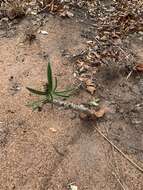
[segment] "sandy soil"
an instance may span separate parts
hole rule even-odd
[[[24,28],[30,25],[26,18],[18,25],[17,34],[9,38],[4,37],[0,39],[0,107],[0,190],[68,190],[68,184],[73,182],[78,188],[78,190],[119,190],[123,189],[130,190],[143,190],[143,174],[135,168],[124,158],[111,147],[96,131],[94,127],[97,126],[127,155],[137,163],[143,167],[143,130],[142,126],[143,120],[143,106],[142,102],[143,92],[143,82],[139,73],[135,73],[126,81],[127,76],[124,70],[119,70],[118,66],[110,65],[112,67],[102,66],[97,74],[97,95],[101,100],[102,104],[107,105],[112,111],[103,118],[95,122],[85,121],[81,121],[76,113],[59,108],[47,106],[40,112],[32,112],[31,109],[24,105],[29,101],[35,99],[26,89],[26,86],[39,87],[44,84],[46,77],[46,70],[48,57],[50,58],[55,76],[59,78],[59,84],[61,88],[73,84],[75,80],[74,75],[73,65],[66,56],[61,56],[65,51],[71,54],[75,54],[85,49],[86,47],[85,39],[81,37],[81,33],[85,25],[78,22],[75,18],[71,19],[64,19],[57,17],[49,16],[48,21],[40,29],[48,32],[48,35],[37,34],[37,39],[30,44],[27,42],[22,42],[22,35]],[[81,90],[78,96],[72,98],[71,100],[77,102],[83,102],[92,96]],[[143,62],[143,48],[133,43],[133,47],[138,57],[139,62]]]

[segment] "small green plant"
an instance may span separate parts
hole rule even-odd
[[[44,87],[44,90],[42,91],[27,87],[27,91],[28,89],[31,93],[41,96],[42,96],[44,97],[37,101],[32,102],[27,105],[28,106],[32,107],[33,110],[37,109],[41,107],[45,104],[48,103],[52,103],[54,99],[58,97],[67,98],[71,96],[73,91],[75,90],[73,89],[72,89],[60,91],[57,90],[57,84],[58,82],[56,77],[55,76],[55,81],[53,80],[52,71],[51,65],[49,61],[47,69],[47,82]]]

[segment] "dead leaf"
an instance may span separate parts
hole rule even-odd
[[[107,37],[105,35],[102,37],[101,38],[102,41],[106,41],[107,39]]]
[[[83,80],[86,86],[87,91],[93,95],[95,91],[96,90],[95,85],[92,81],[91,79],[83,78],[81,79],[83,79],[82,82]]]
[[[63,11],[60,15],[60,16],[65,17],[69,17],[70,18],[74,16],[75,15],[71,12],[67,10]]]
[[[94,86],[94,83],[89,79],[88,79],[85,81],[86,85],[87,86]]]
[[[142,72],[143,72],[143,64],[138,64],[135,66],[135,70]]]
[[[96,58],[100,59],[101,58],[100,54],[99,54],[96,52],[94,52],[94,54],[96,57]]]
[[[100,108],[97,112],[96,110],[94,113],[97,118],[100,118],[104,116],[104,115],[108,110],[108,108],[106,107],[102,107],[104,108]]]
[[[97,89],[93,86],[87,86],[87,88],[86,88],[88,92],[89,92],[93,95],[96,90]]]
[[[74,14],[72,12],[68,11],[67,11],[66,15],[70,18],[74,16]]]

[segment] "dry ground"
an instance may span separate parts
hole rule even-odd
[[[96,77],[97,88],[96,97],[101,98],[101,104],[106,105],[110,108],[111,112],[97,122],[81,121],[76,113],[59,108],[47,106],[40,112],[33,112],[25,105],[28,101],[33,100],[33,96],[30,96],[25,87],[27,86],[36,87],[40,87],[44,82],[46,78],[46,70],[48,57],[50,57],[54,73],[59,79],[60,87],[64,87],[75,82],[73,65],[66,56],[61,55],[66,51],[70,55],[77,54],[86,48],[85,38],[81,37],[82,30],[85,28],[85,24],[81,24],[77,18],[68,19],[64,19],[54,16],[48,16],[48,21],[40,29],[48,32],[48,35],[37,34],[36,39],[30,44],[27,42],[23,41],[23,32],[30,24],[29,19],[23,19],[21,23],[17,25],[16,34],[9,38],[5,37],[0,37],[0,74],[1,78],[0,85],[0,183],[0,190],[68,190],[68,184],[73,182],[78,188],[78,190],[143,190],[143,174],[135,168],[124,158],[111,147],[96,131],[94,126],[98,126],[122,151],[137,163],[143,167],[143,101],[143,81],[140,73],[135,73],[126,81],[127,74],[123,71],[118,70],[118,66],[111,65],[111,67],[104,66],[100,67]],[[143,50],[142,45],[133,40],[131,44],[138,58],[140,64],[143,60]],[[78,102],[85,102],[92,97],[82,89],[78,96],[71,98],[71,101]]]

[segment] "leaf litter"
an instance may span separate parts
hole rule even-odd
[[[79,76],[79,80],[85,84],[85,87],[89,93],[93,95],[97,91],[93,88],[96,88],[96,84],[93,82],[97,72],[98,72],[98,67],[102,65],[109,65],[114,64],[120,67],[128,68],[129,71],[132,71],[135,67],[137,71],[142,71],[142,64],[136,66],[136,60],[133,52],[130,47],[130,39],[133,35],[138,34],[142,34],[143,28],[143,0],[132,0],[134,1],[128,0],[114,0],[107,4],[102,1],[96,1],[80,1],[79,6],[82,7],[86,7],[88,14],[93,18],[91,19],[95,21],[91,28],[95,31],[93,35],[88,38],[87,43],[87,49],[83,55],[79,58],[77,58],[76,63],[76,67]],[[92,85],[86,85],[86,80],[90,80]]]
[[[138,64],[135,66],[135,70],[141,72],[143,72],[143,64]]]

